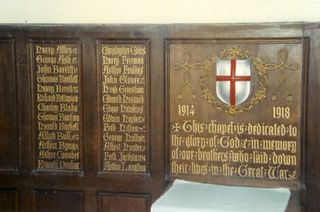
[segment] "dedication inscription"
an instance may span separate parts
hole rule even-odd
[[[304,40],[295,40],[267,41],[255,41],[249,42],[233,41],[169,41],[167,48],[169,55],[167,63],[169,80],[168,86],[169,104],[167,105],[169,118],[169,132],[168,173],[172,177],[211,179],[215,177],[227,177],[251,179],[262,179],[273,181],[297,182],[300,178],[301,163],[300,156],[300,149],[303,132],[303,70]]]
[[[100,167],[102,172],[114,172],[143,173],[147,173],[147,129],[146,131],[148,121],[146,107],[148,103],[149,99],[146,94],[147,78],[148,50],[146,41],[124,41],[112,42],[102,42],[98,44],[98,55],[100,88],[100,130],[101,148]]]
[[[33,79],[33,89],[35,140],[36,170],[76,171],[77,172],[81,170],[80,159],[80,130],[81,132],[80,113],[81,109],[80,72],[79,59],[80,49],[78,43],[62,42],[49,42],[31,41],[31,68]]]

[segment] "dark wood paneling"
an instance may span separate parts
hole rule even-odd
[[[5,212],[14,212],[18,211],[18,195],[17,191],[13,190],[0,190],[0,211]]]
[[[308,182],[307,187],[307,201],[304,206],[305,207],[307,212],[318,212],[320,208],[319,198],[320,192],[320,188],[319,177],[317,181],[318,182],[312,183],[314,182]]]
[[[59,212],[63,211],[68,212],[79,212],[83,211],[83,196],[81,192],[76,192],[49,190],[38,190],[34,191],[34,212]]]
[[[167,147],[169,162],[167,170],[171,178],[180,178],[226,184],[243,183],[247,182],[257,186],[288,186],[299,187],[303,174],[303,168],[300,167],[302,151],[301,147],[304,142],[304,122],[305,113],[303,109],[305,84],[304,78],[305,70],[304,62],[308,59],[304,52],[306,40],[302,39],[247,39],[194,40],[180,39],[168,41],[167,56],[167,84],[168,89],[167,93],[168,129],[166,135],[168,136]],[[228,55],[227,51],[235,53],[235,58],[250,61],[252,65],[250,96],[247,101],[234,107],[229,107],[219,100],[215,92],[216,83],[214,79],[218,61],[226,61]],[[257,126],[287,126],[292,125],[299,132],[294,135],[289,133],[280,135],[272,132],[252,133],[246,125]],[[292,145],[293,149],[273,149],[266,143],[279,142]],[[243,126],[243,131],[232,130],[222,132],[220,127],[235,123]],[[232,142],[237,139],[240,144],[245,140],[250,144],[246,147],[233,147],[228,150],[226,143]],[[276,108],[290,110],[287,117],[277,117],[274,112]],[[266,155],[267,162],[263,163],[256,157],[260,154]],[[275,160],[275,156],[294,159],[286,162]],[[228,158],[220,159],[216,155],[227,153]],[[279,76],[286,81],[279,86]],[[257,98],[257,92],[264,93],[262,98]],[[257,80],[257,75],[264,72],[263,77]],[[277,167],[281,170],[276,174],[273,167]],[[248,173],[249,169],[256,170],[255,174]],[[279,172],[287,172],[287,176],[279,175]],[[261,146],[251,143],[252,139]],[[284,58],[279,57],[280,53],[285,54]],[[246,51],[246,57],[240,54]],[[259,68],[257,61],[262,61]],[[255,183],[259,177],[259,184]],[[248,167],[248,171],[242,168]],[[265,67],[262,71],[261,66]],[[210,120],[212,129],[210,129]]]
[[[14,40],[1,39],[0,42],[0,108],[0,171],[14,171],[18,169],[18,163],[19,159],[18,152],[17,109],[16,81],[15,64],[15,44]]]
[[[167,103],[165,97],[165,85],[168,80],[165,70],[165,40],[180,40],[184,43],[188,40],[239,40],[256,42],[258,40],[288,40],[309,37],[311,42],[309,79],[306,134],[307,140],[306,165],[301,168],[306,167],[307,189],[305,193],[296,192],[289,210],[300,210],[297,204],[301,199],[301,204],[311,212],[316,211],[320,208],[318,199],[319,189],[320,169],[318,165],[320,158],[318,109],[320,105],[318,92],[320,84],[319,71],[320,71],[319,52],[320,33],[318,24],[290,23],[272,24],[224,24],[120,25],[28,25],[0,26],[0,69],[0,98],[6,102],[0,101],[0,187],[5,191],[0,195],[6,209],[7,205],[15,206],[8,211],[20,210],[21,211],[99,211],[138,211],[147,212],[152,202],[156,200],[172,180],[166,174],[166,166],[169,162],[166,157],[168,146],[165,141],[167,137],[165,129],[168,122],[165,115],[165,107]],[[97,175],[102,169],[99,165],[101,148],[99,100],[101,101],[98,84],[100,80],[96,40],[119,43],[136,41],[143,42],[148,41],[148,62],[146,95],[150,99],[146,103],[146,116],[151,122],[146,122],[148,138],[146,138],[147,148],[148,166],[146,174],[108,173]],[[33,156],[35,152],[33,134],[36,119],[32,113],[34,106],[32,84],[34,84],[31,67],[30,40],[50,42],[63,41],[77,41],[81,53],[79,57],[82,80],[79,85],[82,92],[80,96],[82,132],[81,137],[81,159],[82,165],[80,171],[73,173],[61,171],[57,175],[57,170],[46,170],[47,174],[40,174],[34,171],[35,165]],[[228,179],[220,181],[222,183],[248,185],[248,181]],[[7,175],[8,171],[12,172],[20,169],[21,175]],[[303,192],[304,177],[302,172],[301,184]],[[20,192],[12,192],[5,188],[13,188]],[[256,180],[255,185],[262,185],[260,181]],[[264,58],[272,62],[276,58]],[[21,163],[19,164],[19,151],[21,155]],[[306,142],[303,137],[301,143]]]
[[[320,207],[319,195],[320,193],[320,168],[319,164],[320,160],[320,117],[319,113],[320,103],[320,97],[319,93],[320,87],[320,24],[313,24],[306,26],[305,31],[306,36],[310,37],[310,59],[309,64],[308,87],[308,98],[307,107],[308,113],[306,129],[307,133],[306,141],[306,152],[305,156],[306,160],[306,182],[307,190],[304,197],[306,198],[304,203],[306,208],[308,212],[315,212],[319,211]]]
[[[110,193],[99,193],[99,212],[148,212],[149,210],[149,195],[133,194]]]

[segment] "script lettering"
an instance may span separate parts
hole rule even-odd
[[[102,117],[101,121],[102,127],[102,139],[103,147],[102,151],[103,161],[102,172],[122,172],[147,173],[146,141],[147,137],[146,130],[146,105],[148,100],[146,98],[146,56],[146,44],[100,44],[101,86],[101,105]]]
[[[303,95],[302,91],[303,81],[302,71],[303,43],[297,43],[284,47],[279,44],[244,43],[233,45],[231,41],[215,41],[209,40],[199,44],[177,41],[170,41],[167,48],[168,54],[167,68],[169,101],[167,102],[168,114],[168,169],[169,175],[175,178],[212,179],[216,177],[231,177],[235,179],[251,179],[255,184],[257,179],[290,183],[296,183],[301,178],[301,147],[303,111],[302,106]],[[273,61],[266,65],[263,56]],[[285,57],[286,61],[279,59],[281,53]],[[264,48],[269,50],[265,53]]]
[[[33,63],[34,85],[34,90],[35,114],[36,124],[35,128],[36,136],[36,166],[37,170],[47,170],[80,171],[80,91],[79,86],[80,80],[79,63],[78,58],[79,48],[77,44],[62,44],[40,43],[33,43],[34,63]]]

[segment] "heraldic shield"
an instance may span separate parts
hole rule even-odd
[[[216,60],[216,93],[218,98],[224,103],[232,106],[236,106],[242,103],[249,97],[251,88],[251,64],[250,60],[244,60],[233,59],[229,60]]]

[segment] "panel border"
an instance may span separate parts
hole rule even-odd
[[[29,37],[26,42],[27,47],[28,67],[30,75],[30,86],[31,118],[31,122],[32,134],[31,138],[32,150],[32,175],[63,175],[70,176],[68,175],[84,176],[84,149],[83,151],[84,143],[84,104],[83,106],[84,99],[83,71],[82,50],[82,41],[80,38],[56,37],[45,37],[47,38],[39,37],[35,37],[37,38]],[[33,51],[33,46],[37,43],[49,43],[55,44],[59,43],[64,44],[77,44],[79,51],[78,55],[79,79],[79,98],[80,98],[79,102],[80,130],[79,129],[80,137],[79,142],[80,150],[79,152],[80,156],[79,164],[80,162],[80,167],[79,171],[57,170],[38,170],[36,164],[36,128],[36,120],[35,99],[35,90],[34,86],[35,78],[32,68],[34,62]]]

